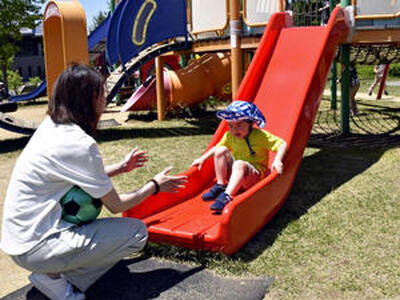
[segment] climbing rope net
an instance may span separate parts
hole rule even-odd
[[[292,11],[295,26],[314,26],[324,24],[324,18],[329,17],[330,5],[330,1],[322,0],[286,0],[286,10]],[[335,6],[341,1],[339,0],[333,0],[332,5]]]
[[[393,63],[400,62],[400,44],[388,44],[356,44],[351,45],[350,55],[350,59],[352,63],[359,64],[368,65],[385,64],[389,64]]]
[[[369,65],[384,64],[388,64],[400,62],[400,43],[388,43],[374,44],[370,43],[368,44],[352,44],[350,51],[350,61],[355,64]],[[324,24],[324,17],[329,16],[329,8],[326,7],[330,4],[330,1],[322,0],[287,0],[286,5],[286,10],[292,11],[295,26],[316,26]],[[332,6],[335,6],[340,3],[340,0],[332,0]]]

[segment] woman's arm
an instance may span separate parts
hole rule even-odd
[[[140,151],[138,147],[135,147],[125,158],[124,160],[118,163],[111,165],[105,167],[105,171],[108,176],[111,177],[118,175],[122,173],[126,173],[131,171],[136,168],[143,167],[148,160],[148,156],[145,151]]]
[[[111,191],[101,198],[101,200],[106,207],[113,213],[119,213],[127,210],[137,205],[150,196],[158,192],[162,192],[175,193],[178,189],[183,188],[187,181],[187,176],[168,176],[167,174],[171,171],[172,167],[170,167],[153,177],[153,181],[149,181],[140,188],[124,194],[119,195],[114,188]]]

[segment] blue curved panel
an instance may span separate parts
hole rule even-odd
[[[10,101],[13,102],[25,101],[37,98],[45,94],[47,89],[47,82],[45,79],[37,88],[30,92],[26,94],[14,96],[13,95],[10,99]]]
[[[117,43],[119,51],[119,58],[122,63],[126,63],[133,57],[143,50],[154,44],[174,37],[187,36],[186,4],[186,0],[125,0],[122,15],[119,20]]]
[[[108,63],[111,65],[115,64],[119,59],[119,52],[117,40],[118,34],[118,26],[121,15],[122,17],[122,12],[124,7],[128,2],[128,0],[122,0],[117,6],[113,13],[109,22],[107,33],[106,57]]]
[[[107,35],[107,32],[111,17],[108,15],[106,19],[94,30],[91,32],[88,38],[88,43],[89,51],[98,44],[103,41],[104,41]]]

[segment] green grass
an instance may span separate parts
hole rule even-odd
[[[329,110],[329,101],[323,101],[310,142],[314,147],[307,148],[293,188],[286,202],[280,211],[242,250],[230,257],[220,254],[184,249],[172,246],[151,244],[147,251],[151,255],[189,264],[200,264],[221,274],[229,276],[255,276],[266,274],[276,277],[270,295],[277,299],[379,299],[392,298],[400,294],[398,283],[400,279],[400,237],[397,232],[400,227],[400,207],[397,202],[400,197],[400,152],[399,103],[376,104],[366,100],[361,103],[362,116],[352,119],[351,126],[354,134],[343,138],[339,134],[339,115]],[[212,117],[195,120],[170,120],[165,122],[136,120],[132,119],[132,128],[109,130],[99,135],[101,151],[113,161],[117,160],[135,144],[149,152],[152,158],[145,170],[115,179],[118,190],[125,191],[144,182],[154,174],[170,164],[175,166],[177,172],[185,170],[196,157],[201,154],[213,134],[216,124]],[[370,123],[369,116],[373,116],[374,127]]]
[[[267,275],[274,276],[275,280],[270,291],[270,299],[393,299],[400,295],[400,237],[398,232],[400,225],[400,178],[400,103],[363,100],[359,103],[361,115],[351,119],[352,135],[341,137],[339,130],[340,118],[337,112],[329,111],[329,100],[323,100],[316,120],[311,138],[289,197],[275,217],[235,255],[231,256],[201,251],[195,251],[167,245],[149,244],[148,254],[165,259],[196,265],[200,264],[220,274],[228,276],[250,276]],[[164,122],[155,121],[155,114],[143,115],[133,115],[124,127],[99,131],[99,146],[107,164],[120,160],[132,147],[137,146],[147,151],[151,157],[146,168],[112,179],[119,192],[126,192],[144,183],[156,173],[170,165],[175,167],[174,172],[183,171],[203,152],[218,124],[211,112],[198,118],[170,119]],[[0,141],[0,163],[15,159],[28,139],[22,138],[11,141]],[[103,209],[102,216],[111,215]]]

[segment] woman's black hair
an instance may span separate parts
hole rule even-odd
[[[104,92],[104,79],[102,75],[93,69],[85,65],[77,64],[73,64],[66,69],[58,78],[53,86],[53,90],[48,107],[48,114],[55,123],[62,124],[74,123],[81,127],[87,134],[94,136],[96,129],[99,116],[96,110],[95,100],[99,98]]]

